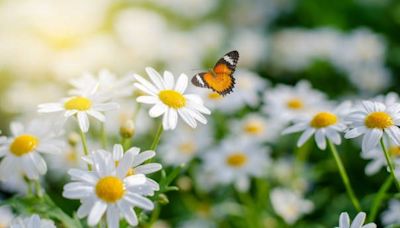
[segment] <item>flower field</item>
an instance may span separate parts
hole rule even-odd
[[[247,227],[284,228],[288,227],[315,228],[333,227],[346,228],[400,227],[400,81],[397,76],[400,72],[400,2],[392,0],[341,0],[333,1],[301,0],[84,0],[2,0],[0,4],[0,227],[24,228],[53,227],[81,228],[88,227],[198,228]]]

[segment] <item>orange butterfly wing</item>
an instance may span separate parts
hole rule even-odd
[[[225,95],[231,92],[235,84],[235,80],[233,76],[239,56],[238,51],[231,51],[222,57],[216,64],[211,72],[205,72],[197,74],[192,78],[192,83],[196,86],[205,88],[209,88],[221,95]]]

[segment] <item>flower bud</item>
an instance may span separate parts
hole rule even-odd
[[[69,134],[68,137],[68,144],[73,147],[74,147],[80,142],[80,138],[79,134],[75,133],[77,132],[73,132]]]
[[[126,138],[132,138],[134,135],[135,131],[134,124],[132,120],[126,120],[120,127],[120,133],[121,137]]]

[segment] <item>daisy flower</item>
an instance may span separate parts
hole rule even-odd
[[[326,106],[325,96],[320,92],[312,89],[310,84],[306,81],[300,81],[294,86],[280,85],[264,94],[264,104],[263,111],[273,118],[276,119],[280,119],[286,122],[296,119],[300,117],[303,117],[316,109]]]
[[[240,191],[245,191],[249,189],[250,185],[250,177],[260,177],[265,173],[266,169],[270,162],[269,153],[269,149],[251,141],[242,139],[230,138],[231,139],[226,139],[217,147],[212,149],[204,154],[204,166],[207,171],[205,172],[214,176],[213,178],[217,183],[226,185],[227,184],[233,183],[236,188]]]
[[[124,153],[123,147],[119,144],[115,144],[113,147],[112,158],[116,167],[118,167],[128,152],[134,156],[132,166],[128,170],[127,175],[142,174],[144,175],[151,174],[158,171],[162,168],[161,164],[157,163],[150,163],[142,164],[152,158],[157,154],[151,150],[140,152],[140,148],[134,147],[130,148]],[[153,195],[153,192],[159,190],[159,186],[156,182],[151,179],[146,177],[146,185],[150,187],[147,195]],[[83,157],[83,160],[92,165],[93,165],[93,161],[92,157]]]
[[[386,225],[400,224],[400,216],[399,218],[400,210],[400,201],[395,199],[393,199],[389,201],[389,205],[388,209],[383,212],[381,218],[383,224]]]
[[[271,191],[270,196],[271,203],[273,208],[278,215],[283,218],[283,219],[287,224],[292,225],[301,217],[305,214],[309,213],[314,209],[314,204],[309,200],[304,199],[300,194],[291,190],[284,188],[276,188]]]
[[[62,120],[63,123],[69,118],[73,116],[77,118],[80,129],[84,132],[87,132],[89,129],[89,120],[88,116],[91,116],[102,122],[105,122],[105,117],[102,112],[118,109],[119,104],[106,101],[110,98],[106,98],[97,94],[98,86],[96,85],[91,87],[83,92],[72,97],[62,99],[60,102],[54,103],[50,103],[40,104],[38,107],[38,113],[64,113]]]
[[[56,227],[53,221],[45,219],[41,219],[38,215],[35,214],[30,217],[24,218],[16,218],[16,219],[12,221],[10,228],[27,228],[25,227],[34,228],[32,227],[39,228],[56,228]]]
[[[339,222],[339,226],[336,228],[375,228],[377,227],[375,223],[369,223],[364,225],[364,222],[366,217],[366,213],[362,212],[359,212],[356,216],[352,223],[347,212],[342,212],[340,215]]]
[[[159,147],[162,152],[157,154],[161,157],[162,162],[167,165],[177,166],[188,163],[193,159],[213,142],[213,133],[211,127],[208,125],[204,125],[200,126],[195,130],[191,128],[186,125],[178,125],[178,127],[172,134],[168,132],[164,137],[164,139],[162,143]]]
[[[297,143],[298,147],[302,146],[312,135],[315,135],[315,140],[318,147],[322,150],[326,150],[326,139],[331,140],[334,144],[338,145],[341,143],[341,139],[340,132],[343,132],[347,127],[346,123],[344,119],[348,113],[351,105],[349,102],[344,102],[332,111],[326,111],[318,112],[310,117],[304,117],[301,119],[296,120],[294,125],[289,127],[283,131],[283,134],[286,134],[303,131]]]
[[[139,75],[135,75],[135,79],[139,82],[134,85],[148,95],[138,97],[137,101],[141,103],[152,104],[153,106],[149,111],[149,115],[153,118],[163,115],[163,121],[162,121],[164,130],[174,130],[178,122],[178,115],[190,126],[194,129],[197,125],[196,120],[206,125],[207,121],[203,114],[210,114],[211,112],[203,105],[203,101],[199,96],[192,94],[184,94],[188,84],[188,77],[184,74],[180,75],[176,82],[172,73],[165,71],[163,77],[156,71],[152,68],[148,67],[146,71],[152,82],[152,84]]]
[[[367,159],[371,161],[366,165],[365,170],[366,175],[371,175],[375,174],[380,171],[383,167],[387,167],[387,161],[384,155],[380,146],[377,146],[372,149],[368,151],[363,151],[361,152],[361,156],[363,159]],[[392,157],[394,163],[396,167],[400,167],[400,145],[398,145],[394,144],[391,140],[384,140],[385,144],[387,147],[389,153]],[[396,175],[399,176],[397,171],[400,171],[400,170],[396,169]],[[383,139],[387,139],[386,137]]]
[[[0,163],[0,179],[5,180],[17,173],[27,176],[30,179],[39,179],[39,177],[47,172],[47,166],[45,160],[42,158],[41,153],[50,154],[56,154],[61,152],[62,142],[56,139],[57,135],[52,132],[52,125],[48,122],[38,120],[34,120],[25,128],[23,124],[16,122],[11,123],[10,128],[12,135],[10,138],[0,138],[0,157],[3,157]]]
[[[261,142],[271,142],[275,141],[280,134],[281,130],[283,127],[283,123],[278,120],[268,118],[262,115],[256,113],[252,113],[247,115],[243,118],[239,120],[234,120],[232,124],[232,128],[233,134],[237,136],[241,136]]]
[[[133,75],[129,74],[121,78],[119,78],[108,70],[107,69],[103,69],[99,71],[97,76],[87,73],[83,74],[81,77],[71,80],[70,83],[74,88],[69,91],[69,95],[78,96],[87,92],[88,89],[98,86],[98,95],[101,97],[109,97],[113,99],[118,98],[128,97],[132,95],[134,90],[133,83],[134,79]]]
[[[362,142],[362,151],[368,151],[372,149],[377,145],[384,134],[386,134],[395,144],[400,145],[400,130],[397,125],[400,125],[400,105],[397,103],[389,107],[384,104],[379,102],[367,101],[362,101],[355,109],[347,118],[351,122],[352,129],[345,133],[345,138],[349,139],[357,137],[361,135],[364,135]]]
[[[311,175],[310,170],[307,169],[308,167],[304,165],[299,165],[294,158],[288,158],[280,158],[276,160],[272,163],[271,168],[268,172],[268,177],[272,180],[276,181],[279,184],[294,190],[297,192],[304,193],[309,189],[310,185],[309,180]]]
[[[153,186],[149,186],[145,176],[142,174],[135,174],[129,175],[129,171],[135,162],[135,152],[132,150],[125,153],[122,159],[119,160],[117,167],[111,153],[102,150],[98,150],[92,153],[93,167],[93,171],[82,170],[78,169],[72,169],[68,172],[71,177],[73,182],[69,183],[64,186],[63,197],[71,199],[79,199],[82,203],[77,212],[78,218],[88,217],[88,225],[93,226],[98,223],[105,213],[106,214],[107,226],[111,228],[118,227],[121,214],[132,227],[138,225],[138,219],[133,207],[138,207],[148,211],[154,209],[154,204],[144,196],[149,194],[149,190]]]
[[[384,95],[380,95],[375,97],[374,100],[375,101],[383,103],[387,106],[390,106],[400,102],[400,99],[398,94],[394,92],[389,92],[388,94]]]

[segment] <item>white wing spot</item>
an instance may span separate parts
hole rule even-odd
[[[222,58],[231,65],[232,65],[236,64],[234,63],[234,59],[231,58],[227,55]]]
[[[202,79],[198,73],[196,76],[197,81],[203,86],[204,86],[204,83]]]

